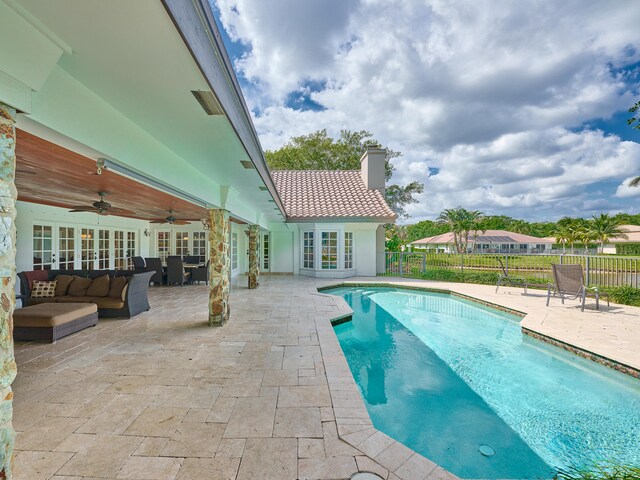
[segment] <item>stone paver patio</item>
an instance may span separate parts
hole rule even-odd
[[[373,428],[329,321],[350,311],[342,299],[316,292],[316,286],[337,283],[295,276],[262,277],[260,289],[250,291],[242,284],[231,291],[231,321],[222,328],[207,327],[207,286],[151,288],[151,311],[129,320],[101,320],[98,326],[52,344],[16,344],[19,374],[15,382],[14,425],[17,432],[14,478],[69,480],[99,478],[140,479],[344,479],[359,471],[374,472],[387,479],[447,479],[456,477]],[[559,299],[547,309],[539,293],[523,297],[518,289],[506,288],[495,294],[492,287],[370,278],[361,280],[391,282],[451,289],[529,313],[522,323],[535,330],[615,358],[637,368],[640,362],[634,347],[640,339],[640,309],[612,306],[611,310],[580,312],[575,302],[561,307]]]

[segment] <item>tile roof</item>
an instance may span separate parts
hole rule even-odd
[[[367,189],[361,177],[360,171],[289,170],[279,170],[270,172],[284,206],[289,221],[302,220],[325,219],[366,220],[377,221],[386,223],[395,221],[396,215],[388,206],[383,196],[379,191]]]
[[[487,230],[483,232],[479,231],[475,241],[478,243],[517,243],[536,244],[555,243],[547,238],[540,238],[508,231],[500,230]],[[410,243],[419,245],[424,244],[454,244],[453,232],[442,234],[417,240]],[[473,235],[470,235],[469,242],[474,243]]]

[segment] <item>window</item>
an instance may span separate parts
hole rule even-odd
[[[314,269],[314,232],[303,232],[303,268]]]
[[[51,226],[35,225],[33,227],[33,270],[49,270],[52,268],[53,258],[53,231]]]
[[[75,229],[72,227],[59,227],[58,237],[59,247],[59,269],[74,269],[75,253]]]
[[[161,259],[162,263],[166,263],[166,259],[170,254],[170,239],[171,239],[169,231],[157,231],[157,249],[158,257]]]
[[[349,269],[353,268],[353,232],[345,232],[344,247],[345,256],[344,261],[344,268]]]
[[[321,232],[321,269],[337,269],[338,253],[338,232]]]
[[[238,268],[238,237],[237,233],[232,233],[231,252],[231,265],[232,271],[237,270]]]
[[[181,232],[177,231],[175,234],[175,255],[183,257],[189,254],[189,236],[188,232]]]
[[[202,231],[192,233],[192,255],[201,257],[203,261],[206,257],[206,232]]]
[[[267,271],[269,268],[269,234],[263,234],[263,244],[262,242],[263,250],[263,270]]]

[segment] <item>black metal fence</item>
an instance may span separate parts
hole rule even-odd
[[[528,278],[532,282],[546,283],[553,282],[551,264],[579,264],[583,266],[587,285],[596,285],[608,287],[625,286],[639,287],[640,257],[628,257],[564,254],[463,254],[424,252],[387,252],[379,254],[384,256],[385,276],[404,276],[419,277],[428,270],[442,269],[459,271],[494,272],[500,274],[502,270],[501,262],[509,275]]]

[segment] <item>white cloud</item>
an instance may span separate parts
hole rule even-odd
[[[632,187],[628,184],[636,177],[634,176],[631,177],[628,177],[623,180],[617,188],[616,191],[615,196],[620,198],[635,197],[640,196],[640,187]]]
[[[248,102],[260,111],[255,123],[265,148],[278,148],[291,137],[323,128],[336,135],[341,128],[370,130],[383,144],[402,152],[394,181],[407,182],[416,179],[425,181],[426,192],[422,202],[409,210],[417,217],[432,217],[444,208],[461,203],[493,212],[527,216],[576,214],[594,204],[594,194],[604,197],[616,209],[627,196],[619,187],[613,201],[614,186],[640,169],[638,145],[598,131],[571,131],[593,118],[606,118],[634,103],[638,90],[637,79],[616,69],[640,61],[640,42],[637,35],[640,9],[629,8],[628,2],[585,2],[578,0],[560,2],[471,0],[466,2],[386,0],[303,2],[295,1],[217,0],[223,24],[232,37],[251,47],[235,67],[253,84]],[[310,97],[325,108],[322,112],[293,110],[283,104],[288,95],[312,81],[325,86]],[[440,173],[428,179],[428,166],[440,167]],[[607,188],[596,188],[603,181],[615,182]]]

